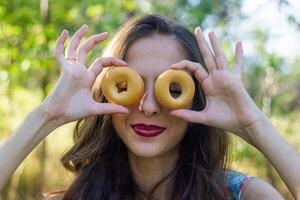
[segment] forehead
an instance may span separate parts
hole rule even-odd
[[[173,64],[187,58],[186,53],[184,49],[174,36],[157,34],[148,37],[137,39],[129,48],[125,57],[125,60],[128,64],[128,66],[136,70],[141,76],[146,77],[156,77],[164,71],[168,70],[171,66]]]

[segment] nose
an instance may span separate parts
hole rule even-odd
[[[149,117],[157,115],[160,113],[160,106],[156,100],[154,92],[154,88],[152,87],[153,88],[148,88],[145,93],[143,97],[140,102],[139,109],[139,111],[143,112],[147,117]]]

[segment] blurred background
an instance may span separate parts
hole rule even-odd
[[[27,114],[41,102],[51,90],[58,79],[59,74],[58,67],[53,57],[55,41],[63,29],[67,29],[72,34],[84,23],[90,26],[89,36],[107,30],[110,34],[109,40],[97,47],[89,57],[91,59],[100,54],[120,25],[133,16],[146,13],[160,13],[175,18],[192,31],[198,24],[204,29],[206,34],[211,30],[215,30],[217,35],[222,41],[222,46],[231,63],[234,63],[234,46],[237,41],[242,41],[244,46],[246,65],[243,79],[248,91],[258,105],[272,120],[275,125],[294,148],[300,153],[300,79],[300,4],[298,0],[176,0],[87,0],[83,1],[15,0],[0,0],[0,142],[4,142],[23,120]],[[75,123],[71,123],[57,129],[31,153],[16,171],[4,190],[0,195],[0,200],[37,199],[42,199],[42,193],[51,192],[64,189],[72,182],[72,175],[65,170],[60,163],[60,157],[72,144],[72,131]],[[255,149],[237,138],[233,137],[232,154],[232,168],[239,171],[260,177],[273,185],[287,199],[292,199],[286,187],[267,160]]]

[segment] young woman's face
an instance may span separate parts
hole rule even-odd
[[[183,120],[169,114],[170,110],[160,105],[155,98],[154,89],[154,85],[157,78],[161,73],[171,68],[171,65],[181,60],[186,59],[185,51],[173,36],[159,35],[157,34],[150,37],[142,38],[134,42],[129,49],[126,55],[126,61],[129,67],[130,67],[140,74],[144,81],[145,87],[145,93],[139,104],[135,106],[129,107],[130,112],[128,115],[120,114],[113,114],[112,117],[113,125],[118,135],[126,145],[130,153],[140,157],[156,157],[165,155],[173,152],[177,152],[179,145],[178,145],[185,134],[187,123]],[[142,126],[138,126],[137,124],[153,125],[164,128],[163,132],[156,136],[148,137],[142,136],[136,133],[135,129],[143,128]]]

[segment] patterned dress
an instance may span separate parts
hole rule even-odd
[[[255,178],[254,176],[250,176],[245,174],[234,171],[230,171],[226,172],[226,179],[228,191],[231,195],[233,197],[232,200],[240,200],[241,195],[242,191],[246,188],[246,186],[250,179]]]

